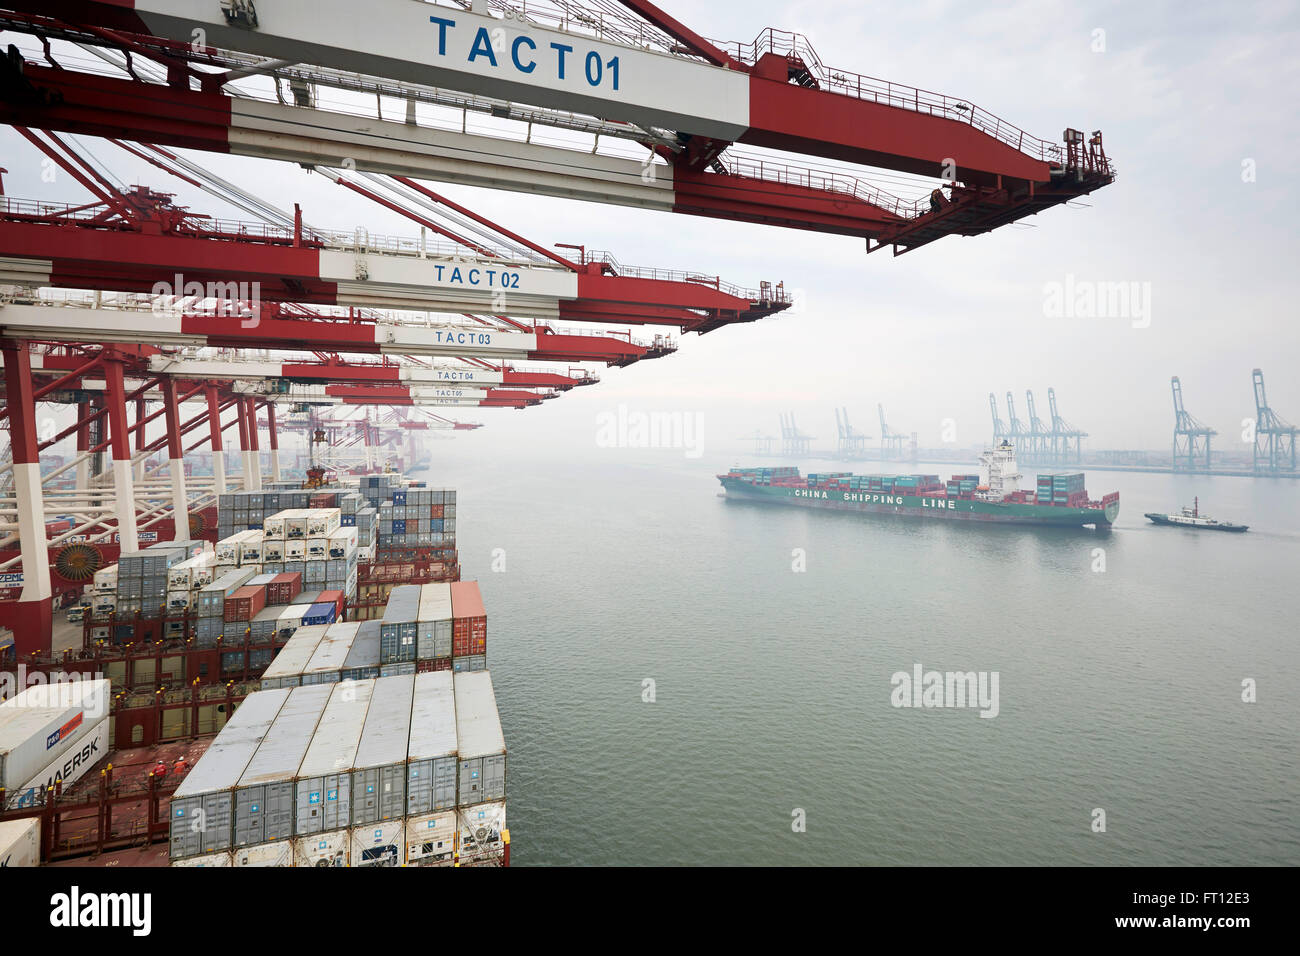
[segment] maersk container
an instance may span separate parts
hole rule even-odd
[[[107,716],[94,721],[85,733],[76,736],[67,750],[52,759],[46,767],[20,787],[7,790],[5,794],[5,808],[9,809],[33,806],[41,803],[44,793],[61,781],[64,792],[93,766],[108,754],[110,749],[110,721]]]
[[[453,673],[459,760],[458,779],[458,805],[462,807],[506,799],[506,747],[489,671]]]
[[[288,840],[293,836],[294,798],[294,781],[332,691],[332,684],[294,688],[239,780],[234,797],[234,848]]]
[[[351,821],[351,780],[353,767],[374,688],[374,681],[348,682],[336,684],[299,769],[295,787],[295,836],[302,836],[347,828]]]
[[[417,625],[417,659],[424,660],[452,656],[452,602],[451,583],[428,583],[421,587],[421,592]]]
[[[294,634],[279,652],[262,676],[261,690],[300,687],[302,672],[324,638],[328,626],[300,626]]]
[[[340,680],[364,680],[380,677],[380,622],[376,620],[362,621],[347,657],[344,661],[340,671]]]
[[[415,678],[407,761],[406,814],[413,816],[455,807],[457,802],[457,751],[458,745],[454,686],[451,671],[418,674]]]
[[[172,861],[228,851],[231,847],[232,829],[233,790],[289,696],[288,688],[254,693],[245,698],[207,750],[182,781],[170,800],[171,836],[170,856]]]
[[[373,825],[388,820],[399,820],[406,814],[405,780],[415,676],[380,677],[375,683],[365,725],[356,755],[352,779],[353,827]],[[353,862],[356,866],[356,854],[354,850]]]
[[[21,791],[47,768],[76,749],[80,750],[108,714],[110,681],[105,679],[37,685],[29,688],[0,704],[0,787],[11,793]]]
[[[503,834],[506,829],[506,802],[502,800],[463,808],[458,812],[460,832],[460,854],[462,859],[484,856],[498,856],[504,848]]]
[[[349,865],[350,857],[351,830],[337,830],[298,838],[294,842],[294,867],[345,867]]]
[[[341,670],[359,629],[359,622],[343,622],[329,625],[324,636],[304,668],[301,681],[304,686],[319,683],[333,683],[339,681]]]
[[[426,866],[452,862],[454,853],[458,816],[455,808],[435,813],[407,818],[405,834],[406,865]]]

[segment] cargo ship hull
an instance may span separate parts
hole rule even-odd
[[[1076,508],[1013,502],[993,502],[962,498],[918,496],[864,491],[812,489],[757,485],[729,476],[718,476],[727,495],[736,499],[820,509],[948,520],[1055,527],[1109,527],[1118,517],[1119,501],[1108,502],[1101,508]]]

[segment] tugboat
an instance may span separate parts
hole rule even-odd
[[[1159,525],[1172,525],[1197,529],[1226,531],[1239,533],[1247,531],[1248,526],[1229,522],[1224,522],[1199,514],[1199,497],[1194,500],[1194,506],[1190,509],[1184,507],[1179,514],[1145,513],[1145,517]]]

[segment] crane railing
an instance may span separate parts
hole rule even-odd
[[[716,276],[710,276],[695,272],[654,267],[626,266],[619,262],[610,251],[602,250],[586,250],[583,256],[583,264],[594,263],[606,264],[617,276],[641,278],[663,281],[688,282],[708,287],[750,302],[766,301],[788,303],[791,297],[782,286],[765,286],[759,290],[742,287],[722,280]]]
[[[1067,163],[1064,147],[1037,137],[964,99],[827,66],[821,60],[805,36],[794,32],[767,28],[751,44],[710,41],[736,59],[754,65],[765,53],[774,53],[805,68],[816,80],[821,89],[854,98],[965,123],[974,127],[1021,152],[1046,162],[1064,167]]]

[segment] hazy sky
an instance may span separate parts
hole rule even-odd
[[[449,414],[485,422],[503,441],[590,444],[598,415],[624,404],[637,411],[689,411],[704,416],[707,441],[717,450],[756,428],[776,434],[778,410],[794,410],[802,427],[828,443],[834,438],[833,406],[848,406],[858,428],[878,436],[875,405],[884,402],[893,426],[919,432],[921,445],[939,445],[941,420],[954,418],[961,446],[989,438],[988,392],[1013,390],[1022,416],[1025,388],[1032,388],[1046,417],[1046,388],[1055,385],[1063,416],[1092,433],[1090,448],[1167,448],[1172,426],[1169,377],[1180,374],[1189,411],[1220,430],[1225,451],[1238,442],[1241,418],[1253,415],[1250,369],[1264,368],[1274,409],[1300,422],[1300,336],[1296,323],[1298,109],[1300,17],[1296,3],[886,3],[665,3],[668,10],[707,37],[748,42],[769,25],[805,33],[827,65],[962,97],[1044,139],[1058,142],[1063,128],[1101,129],[1120,178],[1076,208],[1059,208],[975,239],[947,238],[895,260],[886,250],[867,257],[859,239],[452,186],[447,194],[542,244],[562,241],[609,249],[624,263],[697,269],[745,286],[781,280],[800,298],[795,313],[684,339],[678,355],[602,373],[603,382],[526,412],[468,409]],[[217,172],[286,207],[296,200],[315,224],[411,236],[414,225],[293,165],[191,153]],[[1076,280],[1150,283],[1150,326],[1119,318],[1055,318],[1044,314],[1045,285]],[[0,130],[0,159],[10,197],[81,201],[85,194],[68,178],[42,183],[38,153],[8,129]],[[215,201],[93,139],[84,141],[126,181],[151,183],[199,211],[233,215]],[[1255,182],[1243,182],[1244,162],[1253,164]]]

